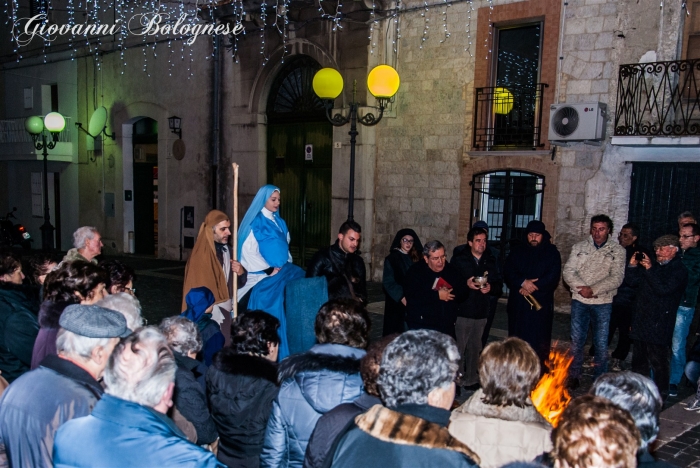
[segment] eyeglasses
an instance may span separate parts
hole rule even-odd
[[[681,235],[680,238],[685,239],[692,238],[696,236],[694,235]]]
[[[401,242],[406,243],[412,243],[415,241],[411,238],[403,238],[402,237]]]
[[[125,286],[124,291],[132,295],[135,295],[136,293],[136,288],[130,288],[126,287]]]

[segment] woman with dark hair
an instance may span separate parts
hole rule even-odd
[[[279,320],[266,312],[258,311],[250,311],[239,316],[232,326],[232,344],[215,355],[213,365],[209,368],[206,378],[209,406],[220,437],[217,458],[229,467],[258,467],[266,428],[272,407],[272,403],[279,391],[276,362],[278,354],[280,340],[278,334]]]
[[[108,276],[107,275],[106,287],[108,294],[115,294],[121,292],[125,292],[134,295],[135,293],[135,288],[133,287],[133,283],[135,276],[134,270],[130,267],[117,260],[108,260],[100,263],[99,266],[105,270]]]
[[[24,285],[23,281],[25,277],[22,271],[21,259],[19,255],[10,250],[1,250],[0,255],[0,369],[2,376],[10,383],[28,370],[31,362],[31,350],[37,335],[38,327],[36,315],[39,302],[36,288]]]
[[[550,439],[551,425],[540,415],[530,399],[530,395],[540,378],[540,363],[537,354],[525,341],[515,337],[510,337],[503,341],[490,343],[484,349],[480,357],[478,370],[481,387],[464,404],[453,411],[450,420],[449,431],[451,435],[474,450],[481,459],[480,467],[498,467],[517,460],[532,460],[539,455],[552,449],[552,444]]]
[[[29,267],[29,274],[30,282],[38,286],[43,286],[47,275],[57,267],[58,260],[53,254],[44,252],[40,252],[31,256],[28,261]]]
[[[403,289],[405,275],[409,267],[421,259],[423,247],[415,231],[411,229],[401,229],[396,235],[391,245],[389,255],[384,259],[383,287],[386,296],[384,313],[383,336],[404,332],[406,328],[405,321],[406,301]]]
[[[31,368],[36,369],[47,355],[57,355],[56,340],[59,329],[59,320],[65,308],[71,304],[80,304],[89,305],[98,302],[107,295],[105,287],[107,280],[107,274],[104,269],[89,262],[76,261],[62,263],[60,267],[47,275],[44,285],[44,299],[39,310],[38,320],[40,328],[34,346],[31,361]]]

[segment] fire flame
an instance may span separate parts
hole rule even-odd
[[[538,412],[555,427],[557,426],[559,417],[570,401],[571,397],[566,387],[566,381],[569,368],[572,362],[573,358],[564,353],[552,350],[546,363],[548,371],[540,380],[531,395],[531,399]]]

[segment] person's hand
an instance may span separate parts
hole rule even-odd
[[[405,306],[407,305],[407,302],[405,297],[403,297],[400,302]]]
[[[271,272],[269,276],[273,276],[277,274],[281,269],[282,268],[279,268],[275,267],[272,272]]]
[[[593,293],[592,289],[588,286],[579,286],[578,288],[577,286],[578,292],[582,297],[590,299],[591,298],[598,298]]]
[[[522,288],[520,288],[519,293],[524,296],[526,296],[530,294],[526,289]]]
[[[455,296],[451,293],[452,289],[448,289],[444,288],[438,291],[440,300],[445,301],[449,301],[453,300]]]
[[[533,279],[530,279],[532,280],[526,279],[524,280],[521,286],[526,292],[528,293],[524,295],[531,294],[539,289],[538,288],[534,283],[539,280],[537,278]]]
[[[479,290],[480,288],[479,286],[475,284],[473,280],[474,276],[471,277],[467,279],[467,286],[471,289],[475,290]]]
[[[643,260],[640,263],[641,267],[642,265],[646,270],[650,269],[652,265],[649,256],[645,255]]]
[[[480,290],[482,294],[488,294],[490,291],[491,287],[489,283],[486,283]]]
[[[242,267],[241,263],[235,260],[231,260],[231,271],[239,276],[244,274],[246,270]]]

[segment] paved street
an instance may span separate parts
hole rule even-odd
[[[182,285],[185,266],[184,262],[154,259],[146,257],[126,256],[118,258],[136,270],[137,279],[135,283],[138,298],[141,302],[144,316],[150,324],[158,324],[164,317],[179,314],[182,300]],[[686,411],[685,407],[692,402],[695,392],[689,385],[682,384],[679,389],[679,395],[668,399],[661,417],[661,430],[656,444],[657,456],[680,467],[700,467],[700,413]],[[380,283],[368,283],[369,304],[368,308],[372,320],[371,339],[381,337],[384,297]],[[569,314],[555,313],[553,329],[553,343],[565,351],[569,347],[570,323]],[[507,318],[504,300],[499,303],[489,340],[498,340],[507,336]],[[572,395],[578,396],[586,393],[592,383],[592,367],[588,366],[584,370],[580,386]],[[470,395],[464,391],[458,400],[463,401]],[[632,356],[628,356],[627,364],[628,368]]]

